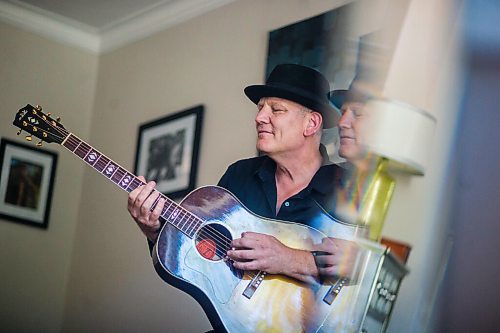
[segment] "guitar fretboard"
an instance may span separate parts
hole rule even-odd
[[[145,184],[133,174],[128,171],[88,144],[70,132],[62,144],[62,145],[77,156],[83,160],[89,165],[121,188],[129,193],[138,187]],[[164,207],[161,214],[161,218],[170,223],[189,237],[192,238],[203,223],[198,217],[181,207],[174,201],[162,194],[160,194],[154,203],[152,209],[155,207],[161,197],[166,200]]]

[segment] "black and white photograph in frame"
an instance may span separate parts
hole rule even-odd
[[[57,162],[57,153],[49,151],[6,139],[2,138],[0,145],[0,161],[1,165],[0,186],[0,217],[7,220],[25,224],[45,229],[48,227],[50,209]]]
[[[135,175],[143,175],[147,181],[156,181],[158,190],[172,199],[183,197],[195,188],[201,131],[204,107],[201,105],[140,125],[139,131],[135,164]]]

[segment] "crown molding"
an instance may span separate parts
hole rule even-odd
[[[0,21],[4,22],[56,41],[60,43],[80,48],[95,54],[107,53],[188,20],[236,0],[175,0],[146,8],[140,12],[107,25],[100,30],[60,15],[40,9],[36,7],[16,2],[0,2]]]
[[[199,16],[212,10],[232,2],[236,0],[175,0],[159,6],[152,7],[138,15],[122,20],[116,24],[104,28],[101,32],[101,52],[105,53],[116,49],[120,47],[176,25],[195,17]]]
[[[4,22],[33,33],[56,41],[60,43],[78,47],[94,53],[98,53],[100,46],[100,38],[97,30],[81,23],[53,13],[32,6],[9,2],[0,2],[0,21]]]

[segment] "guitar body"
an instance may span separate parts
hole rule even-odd
[[[194,297],[202,306],[214,327],[221,327],[230,332],[314,332],[321,331],[328,317],[328,329],[335,327],[337,332],[348,331],[352,324],[349,315],[350,304],[347,297],[337,297],[331,305],[324,302],[323,297],[330,291],[331,285],[307,284],[279,275],[267,275],[261,272],[238,272],[222,259],[226,250],[213,247],[222,238],[229,241],[240,237],[242,232],[250,231],[272,235],[289,247],[309,250],[327,236],[318,230],[302,224],[272,220],[255,215],[248,210],[227,190],[214,186],[200,188],[192,192],[179,205],[199,217],[205,223],[192,239],[169,223],[165,224],[160,234],[154,250],[153,258],[156,270],[164,280]],[[351,285],[342,290],[343,295],[348,295]],[[324,222],[335,224],[330,218]],[[347,226],[340,225],[344,230]]]

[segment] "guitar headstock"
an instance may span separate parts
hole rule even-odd
[[[37,144],[37,146],[41,146],[42,140],[49,143],[53,142],[61,144],[69,134],[59,122],[59,119],[55,120],[50,117],[50,113],[45,114],[40,106],[33,107],[32,105],[28,104],[17,112],[13,124],[19,128],[18,135],[24,130],[30,134],[25,138],[30,142],[32,139],[31,135],[33,135],[41,140]]]

